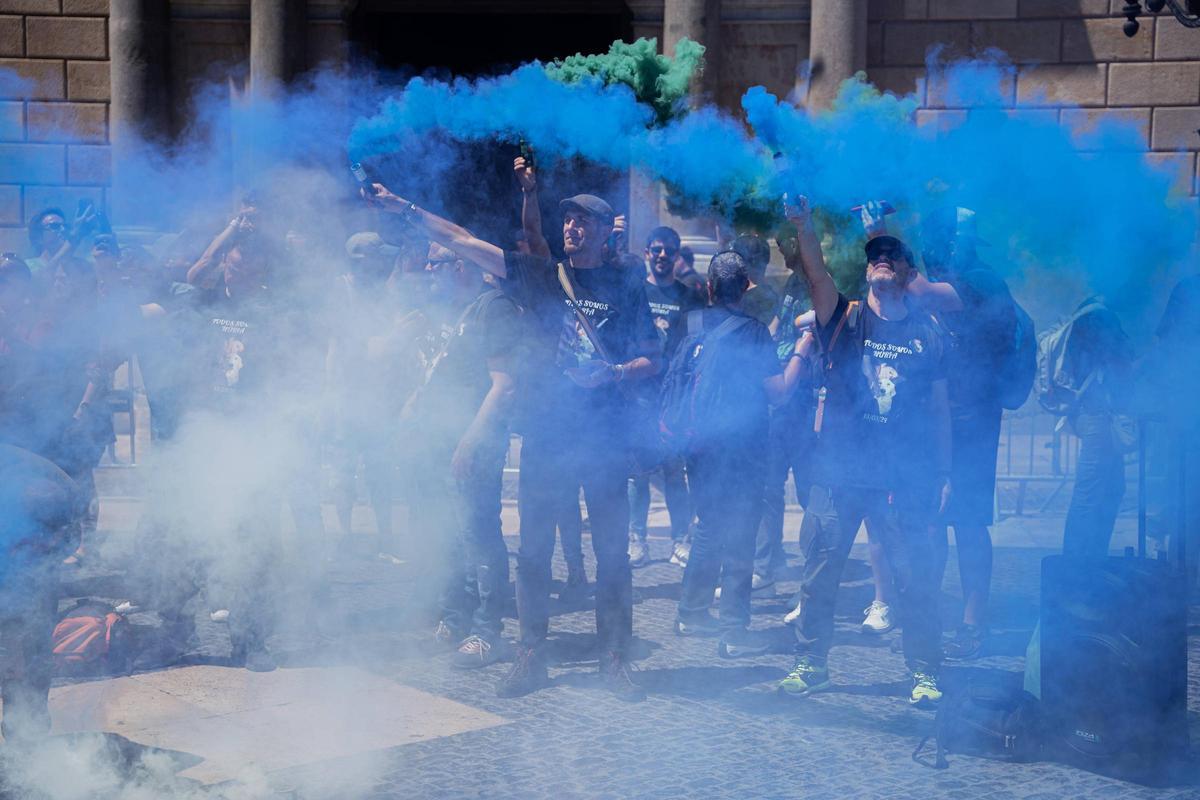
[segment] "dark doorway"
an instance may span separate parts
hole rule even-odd
[[[476,3],[443,1],[423,14],[423,3],[394,4],[382,2],[362,2],[351,17],[351,36],[365,56],[373,57],[380,66],[390,70],[445,73],[468,77],[505,73],[516,65],[536,59],[546,61],[579,53],[604,53],[612,41],[632,36],[631,16],[621,0],[598,0],[594,2],[509,3],[510,12],[503,3],[490,4],[485,12]]]

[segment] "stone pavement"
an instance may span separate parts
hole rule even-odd
[[[61,732],[112,730],[160,760],[153,796],[356,798],[848,797],[881,798],[1197,797],[1198,788],[1148,789],[1054,764],[1015,765],[955,755],[946,771],[934,771],[911,760],[914,744],[931,728],[932,714],[909,707],[903,660],[882,640],[857,632],[872,592],[862,544],[856,546],[839,598],[837,642],[830,658],[835,690],[803,701],[780,697],[773,688],[792,663],[786,651],[732,662],[717,659],[715,641],[678,638],[671,629],[682,570],[667,563],[666,515],[657,509],[651,519],[653,564],[635,572],[638,676],[651,692],[647,702],[631,706],[612,699],[598,685],[592,645],[593,613],[558,608],[551,625],[556,658],[551,687],[523,699],[499,700],[493,689],[505,666],[460,673],[428,645],[434,618],[423,568],[416,560],[396,566],[361,556],[373,550],[368,536],[354,536],[330,571],[330,592],[316,618],[297,620],[272,643],[283,663],[279,672],[257,677],[219,666],[228,653],[228,636],[201,611],[201,641],[190,666],[94,683],[91,705],[66,702],[88,684],[64,685],[55,689],[56,725]],[[986,673],[1019,673],[1037,610],[1039,559],[1053,548],[1062,520],[1010,519],[998,526],[994,595],[995,637],[990,655],[967,666],[945,668],[947,685]],[[780,596],[755,600],[755,628],[778,628],[798,573],[793,534],[791,565]],[[119,500],[106,503],[103,525],[113,531],[107,549],[118,558],[140,504]],[[1192,636],[1189,698],[1192,741],[1200,743],[1200,640]],[[163,700],[144,694],[127,704],[117,729],[107,698],[134,690],[110,688],[119,680],[156,688]],[[943,616],[948,630],[961,610],[953,552],[944,589]],[[212,719],[229,713],[256,714],[235,734]],[[129,767],[123,774],[138,772],[138,788],[145,789],[146,769]],[[1124,520],[1115,547],[1129,541],[1131,529]],[[505,508],[505,531],[515,532],[515,513]],[[798,516],[789,514],[788,530],[795,533]]]

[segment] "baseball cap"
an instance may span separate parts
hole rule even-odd
[[[588,194],[581,194],[561,200],[559,205],[561,211],[565,212],[571,209],[581,210],[585,213],[610,225],[613,223],[615,215],[613,210],[607,202],[596,196]]]
[[[911,249],[903,241],[896,237],[889,234],[882,234],[869,239],[865,244],[864,248],[868,258],[870,258],[884,249],[896,249],[901,251],[907,261],[913,264],[914,260]]]
[[[348,255],[352,258],[393,258],[400,252],[400,248],[386,243],[378,233],[369,231],[354,233],[346,241],[345,248]]]

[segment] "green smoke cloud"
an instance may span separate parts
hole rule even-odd
[[[657,123],[661,125],[684,114],[687,110],[685,100],[693,77],[703,68],[704,46],[685,38],[679,41],[673,58],[657,53],[657,40],[641,38],[631,43],[614,41],[606,54],[587,55],[577,54],[545,66],[546,73],[553,79],[570,85],[591,79],[598,79],[606,85],[623,84],[631,88],[638,101],[653,108]]]

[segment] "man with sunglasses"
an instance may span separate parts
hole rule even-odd
[[[596,617],[600,670],[606,687],[622,700],[644,700],[645,690],[632,680],[627,657],[632,638],[632,575],[627,552],[629,513],[627,491],[631,442],[627,441],[629,406],[623,386],[658,374],[658,343],[642,277],[605,260],[605,245],[614,225],[613,209],[598,196],[582,194],[561,201],[564,261],[504,251],[457,225],[389,192],[382,184],[373,184],[369,199],[384,209],[401,215],[420,232],[497,277],[502,287],[525,311],[531,330],[527,377],[523,375],[523,439],[518,500],[522,539],[518,556],[517,601],[522,636],[511,671],[496,689],[501,697],[530,694],[548,683],[545,648],[549,624],[549,596],[556,525],[571,496],[583,485],[596,557]]]
[[[645,256],[647,271],[645,290],[650,309],[659,338],[663,363],[669,363],[686,330],[681,323],[687,311],[705,306],[704,299],[675,278],[674,268],[681,244],[678,233],[668,226],[654,228],[648,235]],[[662,484],[671,523],[672,548],[671,563],[686,567],[689,546],[686,540],[692,516],[683,460],[669,457],[661,466]],[[650,500],[650,477],[644,474],[631,477],[629,493],[630,510],[629,555],[631,567],[642,567],[650,562],[647,541],[647,522]]]
[[[787,210],[799,233],[800,258],[809,286],[825,361],[814,426],[817,436],[812,486],[800,536],[806,552],[794,668],[779,686],[783,693],[802,697],[831,687],[826,661],[834,633],[834,611],[841,573],[862,522],[882,544],[892,565],[903,628],[903,652],[914,681],[909,701],[915,705],[935,704],[941,697],[936,678],[942,655],[938,617],[932,525],[949,498],[950,424],[946,378],[942,366],[942,335],[931,318],[908,303],[905,289],[916,274],[910,249],[896,237],[884,234],[867,240],[866,301],[850,301],[839,292],[825,264],[806,199]]]

